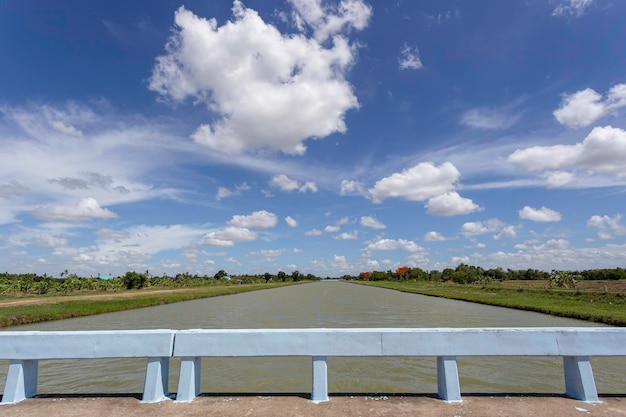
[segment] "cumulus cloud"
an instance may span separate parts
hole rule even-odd
[[[466,111],[462,116],[461,121],[463,125],[473,128],[492,130],[501,130],[509,128],[519,121],[521,115],[517,113],[510,113],[509,111],[502,109],[477,108]]]
[[[626,235],[626,227],[620,224],[622,217],[620,214],[616,214],[615,216],[611,217],[607,215],[599,216],[601,215],[594,215],[588,220],[587,225],[589,227],[598,228],[598,238],[605,240],[612,239],[618,235]]]
[[[505,226],[501,231],[501,232],[493,236],[494,240],[509,239],[518,237],[517,236],[514,226]]]
[[[372,11],[371,7],[361,0],[344,0],[336,5],[320,0],[288,0],[294,8],[294,20],[301,31],[305,31],[307,27],[313,30],[314,38],[320,42],[323,42],[329,38],[352,29],[361,30],[365,28],[368,24]]]
[[[419,53],[417,46],[411,46],[406,43],[405,42],[400,52],[400,55],[398,59],[399,67],[402,70],[414,70],[422,68],[423,65],[420,58]]]
[[[529,206],[525,206],[520,210],[518,210],[518,214],[521,219],[529,220],[537,222],[553,222],[560,221],[562,217],[559,212],[542,206],[540,209],[536,209]]]
[[[234,215],[230,221],[228,221],[228,225],[238,228],[247,228],[265,229],[273,227],[277,224],[278,218],[275,214],[264,210],[260,211],[256,211],[249,215]]]
[[[386,225],[379,221],[375,218],[371,216],[362,216],[360,219],[360,224],[363,226],[375,229],[385,229]]]
[[[369,244],[364,250],[368,252],[376,251],[380,251],[399,250],[407,252],[416,252],[424,249],[412,241],[401,239],[393,240],[395,239],[380,239],[376,241]]]
[[[321,230],[317,229],[312,229],[310,230],[305,232],[305,235],[310,236],[319,236],[323,234],[323,233]]]
[[[345,232],[340,234],[333,237],[333,239],[338,240],[354,240],[358,239],[358,232],[359,231],[355,230],[352,232]]]
[[[585,170],[591,173],[604,173],[615,174],[620,177],[626,176],[626,135],[626,131],[610,126],[594,128],[582,142],[572,145],[537,146],[517,150],[508,156],[508,161],[531,171],[576,169]]]
[[[558,109],[552,113],[558,122],[571,128],[579,128],[589,126],[597,120],[626,105],[626,84],[617,84],[611,88],[604,99],[601,94],[590,88],[585,89],[572,94],[564,94],[562,100]]]
[[[594,4],[596,0],[561,0],[557,6],[553,11],[552,15],[555,16],[581,17],[585,12],[587,8]]]
[[[308,181],[303,184],[301,184],[297,181],[290,178],[283,174],[281,174],[273,177],[270,181],[270,186],[281,189],[283,191],[290,192],[296,190],[302,193],[304,193],[308,191],[313,192],[317,192],[318,190],[316,184]]]
[[[40,218],[48,220],[80,221],[98,219],[107,219],[116,218],[117,214],[107,209],[100,206],[96,199],[90,197],[79,200],[75,205],[68,206],[66,205],[54,205],[42,207],[33,210],[32,214]]]
[[[428,242],[433,241],[443,241],[448,240],[440,233],[435,231],[431,231],[426,233],[424,237],[424,241]]]
[[[376,182],[373,188],[369,189],[369,193],[375,203],[381,203],[385,198],[398,197],[413,201],[422,201],[453,190],[461,174],[451,162],[446,162],[437,167],[433,162],[424,162],[403,171],[399,173],[395,173]]]
[[[427,211],[430,214],[436,216],[452,216],[469,214],[469,213],[482,210],[482,208],[474,203],[471,199],[461,197],[457,192],[448,192],[432,198],[431,197],[426,205]]]
[[[494,218],[483,222],[480,221],[476,222],[467,222],[463,224],[461,229],[463,233],[472,234],[479,234],[492,233],[502,229],[507,225],[498,219]]]
[[[256,11],[245,7],[237,0],[233,4],[233,19],[218,28],[217,20],[202,18],[181,6],[175,13],[175,27],[166,47],[166,54],[157,58],[148,87],[164,98],[179,103],[190,97],[197,103],[205,103],[218,120],[202,125],[191,135],[196,142],[221,152],[234,154],[266,148],[292,154],[302,154],[307,150],[303,141],[309,138],[322,138],[336,132],[346,132],[344,117],[347,111],[358,107],[358,101],[345,77],[355,58],[356,50],[342,33],[350,29],[363,29],[367,24],[371,10],[359,0],[344,0],[338,8],[322,7],[319,1],[302,0],[293,2],[300,27],[304,30],[306,26],[313,28],[315,37],[309,37],[305,34],[283,34],[274,26],[263,21]],[[332,41],[322,42],[332,35]]]
[[[340,195],[346,195],[363,194],[363,184],[357,181],[349,180],[342,180],[341,184]]]
[[[259,237],[257,233],[246,228],[240,227],[227,227],[222,229],[210,232],[205,235],[203,242],[205,245],[225,247],[233,246],[236,242],[256,240]]]
[[[272,258],[280,256],[286,252],[286,249],[275,249],[273,250],[266,250],[254,251],[249,253],[250,256],[259,256],[267,258]]]
[[[298,223],[297,221],[290,216],[286,216],[284,220],[291,228],[297,227]]]
[[[218,191],[216,195],[216,200],[220,201],[221,199],[229,197],[236,195],[240,195],[244,191],[250,190],[250,186],[245,182],[241,184],[236,186],[234,190],[231,190],[225,187],[218,187]]]

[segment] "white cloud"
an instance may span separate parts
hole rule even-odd
[[[270,181],[270,186],[279,188],[284,191],[294,191],[300,187],[299,183],[295,180],[291,179],[284,174],[280,174],[273,177]]]
[[[218,193],[216,195],[216,200],[218,200],[218,201],[224,198],[234,195],[234,193],[230,190],[227,188],[223,187],[219,187],[218,189]]]
[[[60,121],[54,121],[50,122],[51,127],[63,133],[75,136],[81,136],[83,135],[81,131],[70,125],[67,125]]]
[[[519,121],[521,114],[513,114],[505,110],[499,109],[479,108],[475,108],[464,113],[461,119],[461,123],[466,126],[473,128],[493,130],[500,130],[509,128]]]
[[[303,193],[307,191],[310,191],[314,193],[318,191],[316,184],[313,182],[306,181],[299,189],[299,192]]]
[[[158,57],[148,87],[167,99],[180,102],[191,96],[195,102],[205,103],[211,112],[219,117],[217,121],[201,125],[192,136],[196,142],[219,152],[234,154],[266,148],[293,154],[303,154],[306,149],[303,141],[309,138],[322,138],[336,132],[345,132],[344,116],[347,111],[358,107],[358,101],[345,77],[354,60],[356,50],[340,32],[352,28],[361,29],[368,23],[360,18],[370,14],[360,11],[361,1],[343,1],[339,15],[326,7],[310,13],[300,12],[301,21],[313,26],[317,40],[302,34],[281,34],[276,27],[263,21],[256,11],[244,7],[240,1],[235,1],[233,7],[233,19],[219,28],[215,19],[204,19],[181,7],[176,11],[174,32],[166,46],[166,54]],[[330,45],[320,43],[322,38],[335,33]],[[296,4],[313,5],[317,2],[301,1]]]
[[[350,232],[345,232],[340,234],[333,237],[333,239],[338,240],[354,240],[358,239],[358,232],[359,231],[355,230],[353,232],[349,233]]]
[[[333,259],[331,262],[331,266],[341,272],[346,272],[352,269],[351,268],[344,255],[335,255],[334,254]]]
[[[261,211],[256,211],[249,215],[234,215],[230,221],[228,221],[228,224],[237,228],[250,228],[265,229],[275,227],[278,221],[277,216],[273,213],[263,210]]]
[[[552,16],[563,16],[580,17],[585,14],[586,9],[595,3],[595,0],[560,0],[560,2],[557,6],[553,11]]]
[[[362,216],[360,219],[360,224],[363,226],[375,229],[385,229],[386,225],[379,221],[375,218],[371,216]]]
[[[517,150],[508,156],[508,160],[513,163],[531,171],[574,169],[586,170],[591,173],[606,173],[615,174],[620,177],[626,176],[626,135],[626,131],[610,126],[594,128],[582,142],[572,145],[537,146]]]
[[[501,232],[493,236],[494,240],[509,239],[516,238],[517,236],[515,229],[515,226],[508,226],[503,228]]]
[[[286,216],[284,220],[291,228],[297,227],[298,223],[297,221],[290,216]]]
[[[469,214],[469,213],[482,210],[482,208],[474,203],[471,199],[461,197],[457,192],[447,192],[447,193],[431,198],[425,206],[429,214],[436,216],[452,216]]]
[[[374,251],[378,251],[399,250],[407,252],[416,252],[424,249],[412,241],[401,239],[396,240],[392,239],[380,239],[376,241],[369,244],[364,250],[369,252]]]
[[[576,177],[573,173],[560,171],[556,171],[554,172],[549,172],[545,173],[546,184],[548,188],[559,188],[571,186],[576,183]]]
[[[521,219],[529,220],[537,222],[553,222],[560,221],[562,217],[559,212],[542,206],[540,209],[536,209],[529,206],[525,206],[520,210],[518,210],[518,214]]]
[[[80,221],[98,219],[107,219],[116,218],[117,214],[105,208],[100,207],[96,199],[89,197],[81,199],[74,205],[69,206],[65,205],[56,205],[40,207],[32,211],[33,215],[46,220]]]
[[[305,232],[305,235],[308,236],[319,236],[323,234],[323,233],[321,230],[317,229],[312,229],[310,230]]]
[[[620,224],[622,217],[620,214],[616,214],[615,216],[611,217],[607,215],[599,216],[601,215],[594,215],[588,220],[587,225],[589,227],[593,227],[598,229],[598,237],[604,240],[613,239],[617,235],[626,235],[626,227]]]
[[[259,256],[267,258],[272,258],[280,256],[286,252],[286,249],[275,249],[273,250],[263,250],[251,252],[248,254],[251,256]]]
[[[422,68],[423,65],[420,58],[419,53],[417,46],[411,46],[406,43],[405,42],[400,52],[400,56],[398,59],[399,66],[401,70],[414,70]]]
[[[346,195],[363,194],[363,184],[357,181],[349,180],[342,180],[341,184],[340,195]]]
[[[329,233],[334,233],[340,230],[340,226],[334,225],[329,225],[324,228],[324,232]]]
[[[290,178],[283,174],[280,174],[273,177],[270,181],[270,186],[278,188],[284,191],[289,192],[296,190],[304,194],[306,191],[317,192],[318,190],[316,184],[312,182],[306,182],[302,185],[297,181]]]
[[[446,162],[437,167],[432,162],[424,162],[405,170],[400,173],[395,173],[376,182],[375,186],[368,191],[376,204],[387,198],[394,197],[398,197],[413,201],[422,201],[453,190],[459,178],[460,173],[452,163]]]
[[[32,238],[31,242],[36,245],[40,246],[53,247],[63,247],[68,246],[68,239],[60,237],[47,233],[41,232],[43,233],[38,233]]]
[[[482,222],[467,222],[463,224],[461,229],[463,233],[472,234],[479,234],[492,233],[498,231],[502,229],[506,226],[503,222],[495,218]]]
[[[443,235],[438,232],[434,231],[431,231],[426,233],[424,237],[424,241],[428,242],[431,241],[443,241],[447,240]]]
[[[258,236],[257,233],[246,228],[240,227],[227,227],[222,229],[210,232],[205,235],[203,243],[206,245],[226,247],[233,246],[236,242],[257,240]]]
[[[617,84],[610,89],[605,99],[598,93],[594,90],[590,88],[585,89],[572,94],[564,94],[562,100],[558,109],[552,113],[558,122],[571,128],[579,128],[589,126],[597,120],[626,105],[626,84]]]
[[[242,191],[246,191],[250,190],[250,186],[245,182],[241,184],[236,186],[234,191],[229,189],[225,187],[218,187],[218,192],[216,196],[216,200],[220,201],[221,199],[229,197],[236,195],[241,195]]]
[[[313,30],[315,38],[321,43],[331,37],[351,29],[361,30],[365,28],[368,24],[372,11],[370,6],[360,0],[343,0],[337,5],[319,0],[288,0],[294,6],[294,16],[296,23],[302,32],[305,30],[305,25],[309,27]]]

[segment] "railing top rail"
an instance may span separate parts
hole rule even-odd
[[[298,329],[207,329],[167,330],[53,331],[0,332],[0,359],[67,359],[117,357],[212,357],[263,356],[578,356],[626,356],[626,329],[609,327],[533,327],[529,328],[320,328]]]
[[[128,357],[165,357],[172,356],[173,352],[174,338],[176,331],[172,330],[108,330],[104,331],[32,331],[18,332],[14,331],[0,332],[0,359],[76,359]]]

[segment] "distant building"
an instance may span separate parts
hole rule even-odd
[[[113,279],[112,275],[104,275],[98,274],[98,279],[105,280],[109,280]]]

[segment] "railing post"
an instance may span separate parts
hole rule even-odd
[[[328,392],[327,367],[327,356],[312,356],[312,389],[311,400],[316,403],[329,401]]]
[[[566,395],[585,402],[599,402],[597,391],[590,361],[588,356],[563,356]]]
[[[176,402],[190,402],[200,394],[201,359],[200,357],[183,357],[181,360],[179,381],[177,394],[176,398]]]
[[[38,360],[12,360],[10,363],[3,395],[2,400],[2,404],[11,404],[19,402],[27,398],[35,396],[37,393],[38,366]]]
[[[148,358],[147,363],[146,374],[142,402],[149,403],[159,402],[165,399],[168,399],[168,395],[169,357],[158,357],[156,358]]]
[[[437,356],[437,363],[438,394],[438,396],[447,402],[461,402],[460,388],[456,358],[455,356]]]

